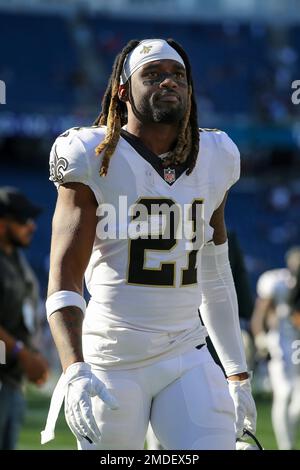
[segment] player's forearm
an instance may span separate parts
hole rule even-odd
[[[74,298],[69,296],[75,295],[82,298],[82,276],[78,274],[74,266],[70,262],[62,263],[60,259],[56,264],[52,262],[49,278],[48,292],[48,296],[46,304],[47,315],[50,327],[59,355],[63,370],[66,371],[67,367],[74,363],[83,361],[82,346],[82,324],[84,316],[84,312],[80,309],[78,304],[73,303]]]
[[[202,303],[200,307],[201,315],[209,335],[227,375],[237,378],[243,373],[247,371],[247,366],[239,322],[237,300],[230,266],[228,256],[227,244],[216,246],[212,245],[204,247],[202,255]]]
[[[50,327],[59,355],[64,372],[70,364],[83,361],[82,344],[82,331],[83,313],[78,307],[66,307],[52,314],[49,319]]]
[[[242,341],[241,332],[237,325],[233,325],[232,317],[228,310],[227,311],[228,305],[225,301],[224,304],[218,303],[214,304],[210,303],[201,306],[201,315],[209,335],[227,375],[227,377],[233,380],[243,380],[248,377],[246,360]]]

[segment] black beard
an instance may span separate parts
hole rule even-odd
[[[145,99],[141,102],[139,114],[142,116],[144,123],[152,123],[173,124],[177,124],[183,119],[185,112],[184,105],[180,102],[175,106],[168,106],[164,103],[160,105],[156,103],[153,103],[152,99],[149,100]]]
[[[152,107],[154,108],[151,109],[152,113],[153,122],[157,123],[172,124],[177,123],[183,118],[183,114],[182,116],[180,115],[184,113],[179,113],[179,110],[174,108],[173,109],[165,110],[160,109]]]

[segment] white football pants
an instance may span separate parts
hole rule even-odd
[[[278,446],[280,450],[292,450],[295,443],[295,434],[297,425],[300,421],[300,377],[299,370],[295,365],[293,370],[288,372],[284,362],[279,360],[270,360],[268,364],[269,374],[273,393],[272,412],[272,423]]]
[[[110,410],[97,396],[91,400],[95,418],[101,432],[102,440],[101,444],[97,446],[90,444],[86,440],[78,442],[78,448],[88,450],[137,449],[143,449],[149,420],[157,437],[165,449],[216,450],[214,449],[235,450],[234,418],[235,414],[233,402],[229,394],[227,383],[221,370],[214,362],[205,345],[199,350],[195,348],[174,358],[163,360],[149,366],[135,369],[107,371],[93,369],[93,371],[117,399],[119,404],[119,410]]]

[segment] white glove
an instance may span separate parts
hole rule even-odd
[[[239,381],[228,380],[229,387],[229,391],[234,403],[235,409],[235,419],[236,417],[235,425],[236,437],[239,438],[243,435],[243,430],[244,428],[248,429],[251,433],[255,434],[256,430],[256,420],[257,416],[256,407],[252,394],[251,389],[250,378],[245,380]]]
[[[92,373],[90,364],[83,362],[74,363],[68,367],[65,373],[65,415],[67,423],[76,438],[80,441],[86,438],[90,443],[95,443],[99,442],[100,436],[100,432],[95,420],[92,410],[91,397],[99,396],[101,400],[113,410],[118,408],[118,404],[116,398],[110,394],[103,383]]]
[[[244,441],[239,441],[239,439],[236,443],[236,450],[259,450],[257,446],[254,445]]]
[[[236,442],[236,450],[264,450],[264,449],[261,444],[258,440],[256,436],[255,436],[248,430],[244,429],[244,433],[241,439],[237,439]],[[250,439],[251,439],[252,442],[246,441]]]

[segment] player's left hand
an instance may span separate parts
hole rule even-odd
[[[236,437],[239,438],[242,436],[244,428],[248,429],[251,433],[255,434],[256,430],[256,419],[257,417],[256,406],[252,395],[250,379],[240,381],[228,380],[229,387],[229,391],[234,403],[235,409],[235,423]]]

